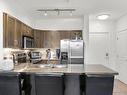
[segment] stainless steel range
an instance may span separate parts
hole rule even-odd
[[[23,52],[21,53],[14,53],[13,56],[14,63],[26,63],[27,61],[27,54]]]
[[[67,62],[71,64],[84,64],[84,44],[83,40],[75,40],[63,39],[63,41],[62,39],[60,43],[61,57],[61,62],[63,63],[67,63]]]

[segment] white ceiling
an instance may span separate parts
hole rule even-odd
[[[72,8],[76,9],[76,10],[73,15],[73,17],[80,17],[87,13],[90,14],[90,18],[93,19],[98,15],[103,13],[104,14],[110,14],[111,16],[110,20],[111,19],[116,19],[125,14],[126,14],[127,10],[127,0],[3,0],[3,2],[5,2],[11,6],[12,6],[18,11],[24,14],[29,17],[33,18],[35,20],[39,20],[39,19],[44,17],[42,13],[36,11],[37,9],[48,8]],[[70,17],[68,13],[67,13],[65,14],[63,15],[65,16],[58,16],[61,17]],[[59,17],[53,14],[49,14],[51,15],[47,17]]]

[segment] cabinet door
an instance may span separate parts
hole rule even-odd
[[[52,31],[51,34],[52,39],[51,40],[51,44],[52,48],[60,48],[60,32],[58,31]]]
[[[60,31],[60,40],[65,39],[70,39],[70,31]]]
[[[43,48],[44,48],[44,32],[42,31],[40,31],[40,47]]]
[[[22,33],[23,35],[27,35],[27,27],[23,22],[22,24]]]
[[[7,19],[7,33],[6,37],[7,43],[7,47],[12,48],[14,47],[14,43],[15,35],[15,19],[12,17],[8,16]]]
[[[60,46],[60,32],[58,31],[45,31],[44,34],[44,47],[47,48],[59,48]]]
[[[44,36],[44,35],[43,31],[38,30],[34,30],[34,42],[35,48],[43,48]]]
[[[15,43],[15,47],[17,47],[21,48],[22,46],[22,37],[21,28],[22,22],[21,22],[18,20],[16,20],[16,31],[15,36],[16,34]]]
[[[49,31],[44,31],[44,47],[47,48],[51,48],[52,44],[51,46],[51,39],[52,39],[51,35]]]
[[[31,32],[33,32],[31,27],[27,26],[26,35],[32,37],[33,37],[33,33]]]
[[[85,95],[112,95],[113,90],[114,76],[106,76],[102,75],[104,76],[101,76],[97,75],[99,76],[95,75],[88,75],[87,77],[86,75],[86,78],[85,87],[86,85],[85,90]]]
[[[8,40],[7,37],[8,39],[7,34],[8,36],[7,27],[7,14],[4,13],[3,16],[3,46],[5,49],[8,45]]]
[[[34,44],[35,48],[40,48],[40,32],[36,30],[34,30]]]

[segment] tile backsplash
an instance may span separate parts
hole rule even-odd
[[[41,52],[43,60],[44,59],[46,59],[46,54],[47,54],[46,50],[49,49],[51,50],[51,59],[58,59],[56,52],[56,49],[52,48],[42,48],[28,49],[24,50],[18,49],[4,48],[3,52],[3,56],[9,55],[15,53],[23,53],[21,52],[29,53],[31,51],[37,51]]]
[[[42,53],[42,58],[45,59],[46,59],[46,54],[47,54],[46,50],[49,49],[50,49],[51,53],[51,59],[57,59],[56,49],[50,48],[43,48],[39,49],[32,50],[34,51],[38,51]]]

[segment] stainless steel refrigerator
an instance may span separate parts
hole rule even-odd
[[[85,47],[84,42],[83,40],[74,40],[64,39],[60,41],[60,45],[61,57],[61,63],[77,64],[84,64],[84,50],[85,49],[84,45]]]

